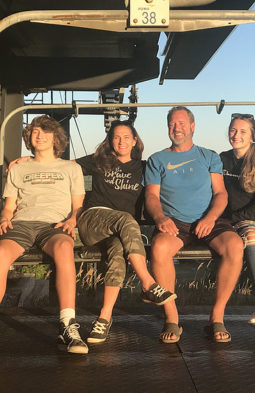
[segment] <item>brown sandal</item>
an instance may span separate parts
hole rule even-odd
[[[226,329],[224,325],[225,324],[220,322],[217,322],[213,323],[209,324],[211,325],[205,326],[204,331],[207,337],[212,340],[219,343],[223,343],[230,342],[231,340],[231,336],[229,332]],[[219,333],[224,333],[228,334],[228,337],[226,338],[217,339],[215,335]]]
[[[183,330],[181,326],[180,328],[176,323],[168,323],[166,322],[163,329],[161,334],[160,335],[160,340],[164,343],[175,343],[179,341],[181,335]],[[166,334],[170,334],[169,335],[173,334],[177,337],[175,339],[165,338],[162,337]]]

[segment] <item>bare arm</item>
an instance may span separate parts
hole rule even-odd
[[[14,164],[18,164],[24,161],[28,161],[31,157],[32,156],[23,156],[11,161],[9,164],[8,168],[6,170],[7,174],[11,168]]]
[[[62,227],[64,232],[65,230],[69,235],[70,233],[74,240],[75,238],[75,234],[74,229],[76,226],[77,220],[77,216],[80,211],[82,207],[84,198],[84,194],[80,194],[82,195],[73,195],[71,196],[72,200],[72,213],[70,218],[63,222],[56,224],[55,228],[56,228]]]
[[[166,232],[172,235],[176,236],[179,232],[178,229],[173,221],[168,217],[164,215],[161,204],[160,199],[160,185],[155,185],[154,184],[146,186],[145,193],[146,206],[149,213],[152,217],[158,229],[162,232]]]
[[[5,204],[3,210],[1,211],[0,218],[0,235],[7,232],[7,228],[13,229],[13,227],[11,223],[16,206],[17,197],[16,196],[14,197],[7,197],[5,200]]]
[[[215,173],[211,173],[212,189],[213,193],[213,197],[211,203],[210,208],[205,217],[202,218],[198,223],[195,229],[195,233],[199,239],[207,235],[209,235],[215,224],[216,219],[220,217],[224,210],[227,205],[228,195],[227,197],[227,192],[225,188],[223,177],[221,174]]]

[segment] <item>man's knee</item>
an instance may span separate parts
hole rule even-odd
[[[168,254],[169,257],[174,257],[174,256],[182,246],[182,243],[180,239],[176,237],[170,235],[166,233],[159,233],[153,237],[152,241],[151,250],[152,256],[156,256],[162,254]]]
[[[242,260],[243,256],[243,242],[240,236],[235,233],[230,232],[228,235],[218,236],[218,239],[215,238],[217,243],[217,247],[215,249],[214,244],[213,240],[211,245],[217,252],[220,256],[228,258],[232,261],[238,260],[236,261],[238,261]]]

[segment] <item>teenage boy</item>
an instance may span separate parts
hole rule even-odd
[[[81,338],[78,330],[79,326],[75,320],[75,309],[76,275],[73,252],[74,241],[75,237],[74,228],[76,224],[76,216],[82,205],[84,197],[84,181],[80,166],[73,162],[64,160],[60,158],[67,144],[67,139],[63,129],[57,121],[46,115],[35,118],[23,131],[23,138],[27,148],[32,151],[34,157],[18,165],[14,165],[9,171],[3,195],[5,199],[5,204],[0,216],[0,303],[5,293],[8,272],[12,263],[22,254],[33,246],[36,245],[53,258],[56,266],[56,287],[59,301],[60,313],[60,323],[58,341],[59,346],[64,347],[69,353],[88,353],[88,348]]]

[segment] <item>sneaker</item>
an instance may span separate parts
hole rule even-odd
[[[142,291],[141,296],[142,301],[146,303],[153,303],[160,306],[171,300],[177,299],[177,295],[168,291],[155,282],[149,289],[148,291]]]
[[[254,325],[255,327],[255,313],[254,313],[249,320],[248,323]]]
[[[86,344],[81,338],[78,330],[80,326],[72,317],[69,322],[69,326],[65,326],[63,322],[60,322],[58,340],[58,345],[59,349],[63,349],[70,353],[73,353],[84,354],[88,353],[88,348]]]
[[[108,335],[110,328],[112,324],[112,318],[109,323],[107,320],[100,318],[97,319],[97,320],[93,322],[92,329],[90,333],[88,339],[87,337],[87,342],[92,343],[100,343],[105,341]]]

